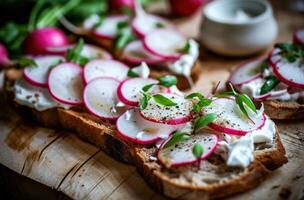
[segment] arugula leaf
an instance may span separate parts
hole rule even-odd
[[[203,152],[203,147],[199,144],[198,143],[194,145],[192,149],[192,152],[194,156],[198,159],[202,156]]]
[[[217,118],[217,115],[214,113],[210,113],[208,114],[207,114],[199,118],[195,121],[194,128],[195,130],[199,130],[199,129],[203,128],[212,122]]]
[[[167,148],[172,146],[182,141],[184,141],[190,139],[191,136],[184,132],[176,132],[171,138],[164,146],[163,148]]]
[[[142,92],[143,98],[141,98],[139,104],[140,110],[143,110],[147,107],[148,103],[148,102],[151,98],[151,96],[147,95],[149,94],[143,93]]]
[[[139,77],[139,74],[133,71],[131,70],[133,69],[129,69],[129,70],[127,74],[128,77]]]
[[[213,102],[209,99],[207,99],[200,93],[196,93],[198,92],[190,94],[184,98],[189,99],[198,98],[199,100],[199,102],[195,103],[193,106],[192,111],[196,113],[199,113],[203,107],[208,106]]]
[[[158,77],[157,80],[159,80],[161,86],[162,85],[166,87],[170,87],[177,84],[177,78],[175,76],[171,75],[164,75],[166,76]]]
[[[275,45],[275,48],[278,48],[282,50],[281,54],[284,58],[288,60],[288,62],[292,63],[299,59],[300,57],[303,61],[304,49],[304,47],[300,45],[294,44],[284,43],[280,43]]]
[[[168,98],[162,95],[158,94],[157,94],[153,96],[154,101],[158,104],[165,106],[174,106],[178,104],[174,102]]]
[[[22,58],[18,60],[18,63],[22,68],[31,66],[32,67],[38,67],[38,66],[34,59],[26,58]]]
[[[156,84],[153,83],[151,84],[145,85],[142,89],[143,92],[147,92],[147,91]]]
[[[274,76],[272,75],[265,77],[265,82],[262,86],[260,91],[260,95],[262,95],[267,93],[272,90],[275,86],[279,84],[280,81]]]

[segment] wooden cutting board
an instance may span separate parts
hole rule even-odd
[[[22,120],[4,104],[0,104],[0,186],[12,192],[16,199],[66,199],[70,198],[81,199],[165,199],[150,188],[138,174],[135,168],[129,165],[117,162],[92,145],[82,141],[73,134],[59,130],[53,130],[35,126]],[[304,199],[304,121],[295,122],[278,122],[282,140],[286,150],[289,161],[286,165],[277,170],[264,182],[258,187],[248,192],[231,197],[231,199],[245,199],[249,200],[258,199]],[[201,56],[202,66],[202,73],[199,80],[194,89],[208,94],[214,85],[220,80],[222,87],[232,67],[240,63],[253,58],[237,59],[220,57],[202,50]],[[277,17],[280,23],[280,30],[279,41],[286,41],[290,40],[292,32],[299,27],[304,27],[303,15],[278,12]],[[200,20],[199,16],[195,16],[189,21],[178,22],[179,28],[189,35],[197,35]]]

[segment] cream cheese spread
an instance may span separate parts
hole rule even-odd
[[[148,66],[145,62],[142,62],[141,65],[140,65],[136,67],[132,68],[132,71],[136,73],[141,77],[144,78],[148,78],[150,74],[150,70]]]
[[[195,63],[199,55],[199,44],[194,40],[190,39],[189,42],[189,50],[187,54],[183,55],[176,61],[172,63],[168,66],[171,71],[177,74],[180,74],[186,77],[191,85],[193,85],[193,82],[191,78],[191,70]]]
[[[32,108],[34,108],[39,111],[43,111],[52,108],[56,107],[60,107],[65,109],[69,109],[71,106],[63,104],[53,99],[49,92],[47,88],[37,87],[33,86],[29,84],[23,79],[18,79],[14,85],[15,99],[15,100],[18,104],[28,106]]]
[[[261,128],[246,134],[245,136],[232,136],[225,134],[223,138],[219,143],[217,151],[221,156],[225,159],[228,166],[237,166],[245,168],[253,161],[254,157],[254,144],[263,143],[267,143],[272,144],[274,140],[275,133],[276,131],[274,122],[267,117],[264,126]]]

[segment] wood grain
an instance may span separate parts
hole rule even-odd
[[[96,147],[84,142],[71,133],[42,128],[26,122],[21,119],[0,101],[0,176],[1,184],[6,186],[6,189],[10,190],[17,199],[23,198],[30,199],[90,199],[94,200],[107,199],[151,199],[160,200],[165,198],[154,192],[143,180],[132,166],[117,162],[105,154]],[[269,179],[253,190],[229,199],[245,199],[249,200],[264,199],[304,199],[304,173],[303,169],[304,163],[304,121],[296,122],[277,122],[281,132],[281,137],[289,159],[288,163],[270,175]],[[206,94],[210,93],[212,87],[220,81],[222,88],[232,68],[243,62],[266,54],[266,52],[247,58],[231,58],[221,57],[202,48],[200,58],[202,65],[202,72],[199,80],[193,89],[201,91]],[[287,41],[291,39],[291,35],[294,30],[304,25],[304,16],[283,11],[275,13],[281,26],[278,41]],[[199,14],[191,18],[190,22],[186,20],[178,20],[179,29],[190,36],[197,36],[201,19]]]

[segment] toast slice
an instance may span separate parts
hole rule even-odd
[[[130,142],[124,140],[116,133],[115,124],[108,121],[103,121],[80,110],[66,110],[59,108],[51,109],[46,111],[40,112],[28,107],[20,105],[16,105],[18,112],[27,119],[31,119],[40,125],[48,127],[68,130],[72,131],[85,140],[99,147],[108,154],[118,160],[124,162],[134,164],[140,173],[149,184],[153,188],[168,197],[182,199],[191,199],[195,198],[200,199],[206,198],[209,199],[220,198],[242,192],[255,187],[264,180],[270,172],[286,163],[285,151],[280,139],[278,131],[275,136],[274,143],[270,145],[261,144],[255,145],[255,160],[245,169],[237,167],[230,167],[226,165],[224,160],[220,158],[216,154],[201,162],[200,170],[195,166],[190,166],[180,167],[173,169],[167,169],[154,160],[157,150],[154,146],[148,146],[136,145]]]
[[[193,165],[167,169],[156,161],[157,148],[155,146],[139,145],[125,140],[118,134],[113,122],[102,120],[87,113],[81,108],[77,107],[67,110],[60,108],[55,108],[44,111],[38,111],[30,107],[18,104],[13,101],[14,94],[7,89],[7,94],[9,102],[13,105],[21,116],[25,119],[29,119],[38,124],[45,127],[68,130],[74,132],[81,138],[99,147],[108,154],[119,161],[129,163],[135,165],[139,172],[151,187],[168,197],[182,199],[209,199],[220,198],[246,191],[257,186],[261,182],[266,179],[268,174],[272,171],[286,163],[285,151],[280,139],[278,131],[276,132],[273,144],[266,144],[262,143],[255,145],[254,161],[246,168],[234,167],[229,167],[221,157],[215,154],[202,161],[199,168]]]

